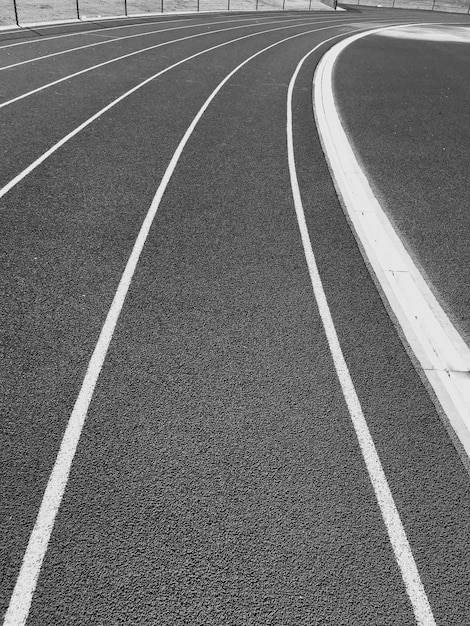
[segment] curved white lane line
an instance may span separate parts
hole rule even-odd
[[[176,30],[186,29],[223,24],[230,23],[234,23],[259,20],[259,18],[246,18],[234,19],[206,22],[202,23],[178,26],[169,28],[162,28],[119,37],[111,37],[107,40],[103,41],[96,41],[92,43],[36,57],[8,65],[0,67],[0,72],[3,71],[46,59],[89,48],[94,48],[99,46],[123,41],[131,39],[159,33],[172,32]],[[306,19],[302,17],[290,18],[286,18],[282,20],[274,19],[262,23],[274,23]],[[249,26],[254,26],[258,24],[249,24]],[[104,35],[104,32],[98,33]],[[318,20],[320,23],[322,20]]]
[[[159,22],[161,21],[154,20],[150,22],[143,22],[139,23],[105,27],[97,29],[93,29],[44,37],[23,41],[13,43],[0,46],[0,51],[5,49],[24,45],[28,45],[58,39],[89,34],[100,33],[104,34],[109,31],[135,27],[151,25],[158,25],[164,23],[169,23],[183,21],[191,21],[192,18],[185,18],[181,20],[170,20]],[[75,20],[73,24],[82,24],[76,20]]]
[[[157,44],[129,53],[110,59],[106,61],[83,69],[24,93],[0,104],[1,109],[63,82],[118,61],[128,58],[165,46],[191,39],[208,36],[218,33],[237,29],[250,28],[255,26],[271,24],[272,20],[264,22],[259,22],[255,24],[244,24],[222,29],[218,29],[192,35]],[[330,22],[334,21],[338,23],[337,19],[322,20],[321,23]],[[302,25],[308,25],[312,23],[311,19],[309,22],[306,22]],[[294,20],[285,18],[288,23]],[[285,21],[277,19],[275,23]]]
[[[142,225],[132,251],[125,268],[90,361],[78,396],[65,431],[56,460],[47,485],[36,521],[28,543],[16,584],[2,626],[25,626],[42,564],[66,486],[73,460],[81,434],[89,406],[122,308],[140,256],[160,203],[181,155],[198,122],[210,104],[222,88],[236,72],[256,57],[270,49],[292,39],[330,28],[314,29],[293,35],[276,42],[255,53],[241,63],[225,77],[207,99],[188,128],[178,146],[166,170]],[[327,42],[345,35],[342,33],[323,42]]]
[[[470,456],[470,350],[434,296],[376,198],[348,140],[336,108],[332,84],[333,66],[339,54],[349,45],[361,37],[385,30],[379,29],[351,37],[329,51],[322,59],[315,74],[314,93],[314,105],[320,137],[337,188],[356,237],[360,242],[385,297],[412,351],[420,364],[422,378],[428,381],[450,424],[445,424],[466,465]]]
[[[0,191],[0,199],[5,195],[22,180],[33,171],[50,156],[71,139],[89,125],[124,99],[155,79],[178,66],[203,54],[238,41],[263,34],[291,28],[306,26],[311,25],[311,21],[304,24],[296,24],[292,26],[285,26],[273,29],[269,29],[240,37],[234,39],[203,50],[190,56],[185,58],[178,62],[151,76],[123,94],[104,107],[65,136],[45,152],[26,168],[6,184]],[[315,30],[322,30],[334,28],[338,25],[335,25]],[[233,29],[223,29],[224,31]]]
[[[296,172],[292,123],[292,95],[297,76],[304,62],[320,46],[315,46],[299,63],[289,85],[287,100],[287,132],[288,160],[294,204],[303,246],[315,297],[336,371],[363,457],[400,571],[413,609],[416,621],[419,626],[435,626],[435,621],[404,529],[364,415],[340,345],[317,266],[308,231]],[[369,33],[362,33],[358,36],[363,36]]]
[[[69,21],[71,25],[87,24],[87,22],[101,22],[106,20],[117,19],[128,20],[145,17],[170,17],[180,15],[189,15],[192,16],[180,19],[154,20],[147,22],[139,22],[131,24],[126,24],[70,33],[55,35],[28,40],[0,46],[0,50],[13,47],[38,43],[51,40],[94,33],[100,33],[104,34],[108,31],[150,25],[154,25],[165,24],[175,22],[186,22],[195,19],[201,15],[208,15],[213,14],[220,15],[221,11],[200,11],[198,12],[162,13],[152,14],[137,14],[126,17],[121,16],[117,17],[112,16],[104,18],[96,19],[75,20]],[[25,24],[20,27],[24,28],[32,28],[40,26],[51,28],[56,28],[70,24],[62,22],[59,24],[54,24],[48,25],[47,23],[35,24]],[[259,15],[255,19],[263,19],[268,17],[269,11],[259,11]],[[281,16],[283,13],[272,11],[274,15]],[[299,10],[299,19],[305,17]],[[19,32],[17,28],[11,32]],[[249,18],[239,17],[243,20]],[[0,26],[0,34],[3,29]],[[316,13],[311,11],[312,16]]]

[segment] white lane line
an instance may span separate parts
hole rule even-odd
[[[150,22],[139,22],[132,24],[125,24],[117,26],[104,26],[101,28],[95,28],[88,30],[83,30],[71,33],[65,33],[61,35],[52,35],[49,37],[40,37],[26,41],[20,41],[13,43],[6,44],[5,46],[0,46],[0,51],[9,48],[14,48],[17,46],[25,46],[36,43],[40,43],[44,41],[49,41],[53,39],[62,39],[66,37],[77,37],[81,35],[86,35],[96,33],[105,33],[112,30],[120,30],[126,28],[137,28],[140,26],[153,26],[157,25],[170,24],[174,22],[190,22],[195,20],[202,14],[207,15],[211,11],[199,11],[199,13],[193,13],[194,17],[187,17],[175,20],[153,20]],[[259,16],[251,18],[247,18],[240,16],[240,21],[251,19],[255,20],[268,17],[261,11]],[[87,24],[87,20],[80,22],[74,20],[73,24]],[[126,19],[133,19],[140,16],[134,15]],[[296,16],[295,19],[299,19],[306,16]],[[32,28],[35,24],[24,25]],[[214,18],[213,21],[216,24],[220,22]],[[53,28],[58,28],[63,24],[59,24]],[[166,16],[171,16],[168,12]],[[294,19],[293,15],[290,16]]]
[[[24,45],[28,45],[58,39],[102,32],[103,33],[109,31],[135,27],[160,24],[161,22],[155,20],[153,21],[133,24],[104,27],[97,29],[93,29],[82,31],[38,38],[25,41],[17,42],[1,46],[0,45],[0,50]],[[184,21],[191,21],[192,18],[185,18],[182,20],[167,20],[165,23]],[[74,23],[79,24],[79,22],[75,22]]]
[[[247,18],[245,19],[231,19],[214,22],[214,21],[188,25],[184,25],[170,28],[161,28],[157,30],[146,31],[142,33],[133,34],[120,37],[111,37],[104,41],[96,41],[92,43],[32,58],[0,67],[0,72],[6,70],[14,68],[31,63],[77,51],[89,48],[95,48],[99,46],[122,41],[130,39],[137,38],[164,32],[171,32],[177,30],[217,25],[227,23],[235,23],[249,21],[253,21],[257,18]],[[296,18],[281,20],[270,20],[271,23],[300,20],[305,18],[298,17]],[[93,36],[107,36],[105,33],[99,32]],[[252,26],[257,24],[249,24]]]
[[[218,33],[237,29],[250,28],[257,26],[271,24],[272,20],[264,22],[259,22],[255,24],[245,24],[234,26],[229,28],[212,30],[205,32],[192,35],[157,44],[123,55],[119,56],[68,75],[37,88],[24,93],[0,104],[0,109],[4,108],[44,90],[68,80],[124,59],[128,58],[165,46],[191,39],[208,36]],[[326,23],[334,21],[338,23],[338,20],[321,20],[321,23]],[[275,23],[286,21],[292,22],[291,18],[284,20],[276,20]],[[308,25],[313,22],[311,21],[303,23],[303,25]]]
[[[222,88],[236,72],[259,55],[287,41],[330,28],[314,29],[293,35],[276,42],[255,53],[241,63],[224,78],[204,103],[186,131],[170,161],[142,225],[130,256],[125,268],[93,353],[89,362],[88,368],[61,443],[57,458],[49,479],[35,524],[29,540],[15,587],[4,620],[3,626],[25,626],[42,564],[66,486],[74,457],[90,403],[121,311],[140,256],[160,203],[181,155],[198,122],[210,104]],[[328,40],[343,36],[344,32]]]
[[[376,198],[347,138],[337,110],[333,93],[332,78],[333,66],[340,52],[360,37],[385,30],[379,29],[367,33],[354,36],[346,40],[325,55],[317,68],[314,90],[314,105],[319,132],[336,186],[342,198],[346,214],[382,289],[383,295],[402,330],[407,343],[419,362],[418,370],[423,380],[427,380],[444,412],[443,422],[466,464],[470,456],[470,350],[438,302]]]
[[[292,26],[283,26],[245,35],[203,50],[181,60],[169,66],[143,81],[108,104],[77,127],[56,143],[39,157],[32,163],[0,189],[0,199],[4,196],[29,174],[61,147],[81,131],[92,123],[123,100],[155,79],[174,68],[203,54],[241,40],[260,35],[290,28],[294,28],[311,25],[311,21],[304,24],[295,24]],[[317,29],[318,30],[326,30],[330,28],[336,28],[338,24]],[[347,26],[343,21],[340,25]]]
[[[289,84],[287,100],[287,131],[288,159],[293,198],[303,246],[314,293],[336,371],[373,488],[406,589],[414,611],[416,621],[419,626],[435,626],[435,621],[411,551],[409,543],[366,421],[339,342],[320,276],[318,270],[306,223],[296,171],[293,138],[292,111],[292,98],[295,81],[304,62],[320,46],[315,46],[299,63]]]

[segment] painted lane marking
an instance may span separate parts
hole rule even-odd
[[[13,47],[38,43],[51,40],[75,36],[97,33],[103,33],[108,31],[124,29],[142,26],[166,24],[176,22],[183,22],[194,21],[199,15],[204,14],[204,16],[212,12],[201,11],[198,13],[190,13],[195,16],[180,19],[158,20],[113,26],[105,26],[102,28],[50,36],[51,37],[42,37],[35,39],[0,46],[0,50]],[[248,19],[263,19],[270,15],[265,15],[266,12],[261,11],[259,16],[251,18],[240,17],[240,21],[244,21]],[[128,18],[121,18],[125,20],[134,19],[140,15],[134,15]],[[299,12],[299,16],[294,19],[302,19],[306,17]],[[188,13],[172,14],[166,14],[167,16],[174,15],[184,15]],[[62,23],[56,26],[51,26],[48,28],[62,27]],[[77,25],[82,23],[74,20],[73,24]],[[141,17],[145,16],[149,16],[149,14],[140,14]],[[213,23],[219,23],[215,18]],[[82,22],[86,25],[87,19]],[[221,12],[213,12],[218,15]],[[156,17],[162,14],[155,14]],[[34,24],[24,26],[34,26]],[[112,20],[117,18],[108,18]],[[295,18],[292,14],[290,17]]]
[[[332,84],[332,72],[337,57],[346,47],[361,37],[383,31],[380,29],[353,36],[331,49],[322,59],[316,71],[314,89],[314,106],[319,132],[330,169],[348,218],[380,285],[386,305],[390,307],[406,339],[405,345],[418,360],[417,369],[422,379],[430,384],[434,394],[444,413],[441,417],[464,463],[468,466],[470,454],[470,350],[434,296],[376,198],[348,140],[336,108]]]
[[[25,626],[42,564],[66,486],[74,456],[76,451],[87,413],[120,313],[140,256],[160,203],[181,155],[198,122],[217,94],[236,72],[256,57],[270,49],[292,39],[334,27],[334,26],[298,33],[274,43],[253,54],[229,73],[219,84],[204,103],[183,136],[166,170],[142,225],[132,251],[118,285],[117,289],[86,371],[85,377],[65,431],[56,460],[47,485],[36,521],[29,540],[14,590],[2,626]],[[342,33],[323,42],[344,36]],[[252,35],[239,38],[244,39]]]
[[[194,54],[168,67],[153,75],[118,97],[65,136],[44,153],[37,159],[0,189],[0,199],[4,196],[22,180],[62,146],[90,124],[127,97],[153,80],[174,68],[184,63],[201,55],[234,42],[264,34],[280,30],[311,25],[311,21],[303,24],[297,24],[290,26],[285,26],[273,29],[269,29],[237,38],[209,48]],[[338,24],[316,30],[323,30],[336,27]],[[222,32],[238,28],[222,29]],[[194,37],[199,35],[192,36],[183,38],[183,40]],[[342,22],[338,25],[349,25],[346,23]]]
[[[146,32],[119,37],[110,38],[105,41],[101,41],[95,42],[81,46],[52,53],[0,67],[0,72],[6,70],[18,67],[24,65],[53,57],[89,48],[139,37],[165,32],[171,32],[177,30],[201,27],[206,26],[212,26],[215,24],[234,23],[248,21],[252,21],[256,18],[248,18],[244,19],[232,19],[214,22],[215,21],[180,26],[169,28],[162,28],[158,30],[144,31]],[[270,20],[271,23],[300,20],[305,18],[298,18],[279,20]],[[106,36],[104,32],[94,33],[94,36]]]
[[[213,34],[237,29],[248,28],[255,26],[271,24],[273,21],[267,21],[254,24],[246,24],[223,29],[212,30],[208,32],[200,33],[157,44],[120,56],[73,73],[13,98],[0,104],[0,109],[22,100],[51,87],[76,77],[118,61],[134,56],[168,45],[195,38],[208,36]],[[323,20],[322,23],[326,23],[334,21],[338,23],[337,20]],[[300,25],[310,25],[312,21]],[[292,19],[286,19],[287,22],[292,22]],[[282,20],[276,20],[276,23],[284,21]]]
[[[435,626],[435,621],[404,529],[364,415],[347,365],[341,348],[317,266],[308,231],[296,171],[293,138],[292,113],[292,99],[295,82],[298,74],[305,61],[320,46],[317,46],[303,57],[296,69],[289,85],[287,100],[287,136],[289,168],[293,198],[303,246],[315,297],[336,371],[363,457],[388,534],[414,613],[418,626]]]
[[[59,35],[52,35],[49,37],[42,37],[25,41],[20,41],[0,46],[0,50],[7,48],[13,48],[17,46],[26,46],[30,44],[39,43],[53,39],[61,39],[65,37],[74,37],[91,33],[102,33],[111,30],[118,30],[126,28],[135,28],[139,26],[151,26],[157,24],[169,24],[173,22],[190,22],[195,20],[201,15],[206,16],[214,13],[214,23],[218,23],[215,18],[220,14],[220,11],[200,11],[197,13],[192,12],[172,13],[163,14],[163,17],[169,17],[175,15],[190,15],[195,17],[187,17],[175,20],[153,20],[150,22],[137,22],[133,24],[126,24],[115,26],[105,26],[98,28]],[[265,19],[271,13],[279,16],[283,14],[275,11],[259,11],[256,18],[250,18],[240,17],[240,21],[247,19]],[[126,20],[130,20],[140,17],[161,16],[161,13],[141,13],[128,17],[120,17],[119,19]],[[87,21],[96,22],[96,20],[81,20],[80,22],[73,20],[70,25],[84,24],[86,27]],[[61,24],[47,26],[47,28],[59,28],[65,25],[63,21]],[[21,27],[27,28],[37,26],[37,24],[25,24]],[[304,18],[303,11],[298,11],[298,19]],[[105,19],[118,19],[111,17]],[[290,17],[295,18],[292,14]],[[100,21],[104,21],[102,17]]]
[[[28,40],[0,46],[0,50],[24,45],[28,45],[58,39],[100,32],[102,33],[108,31],[135,27],[160,24],[161,22],[154,20],[154,21],[114,26],[104,27],[102,28],[63,34],[46,37],[42,37],[35,39]],[[191,18],[185,18],[182,20],[167,20],[165,23],[183,21],[191,21]],[[79,24],[75,20],[74,24]]]

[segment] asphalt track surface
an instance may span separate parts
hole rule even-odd
[[[368,10],[339,13],[194,16],[177,33],[163,32],[52,57],[0,72],[4,101],[99,62],[169,40],[202,32],[208,34],[133,55],[50,87],[2,108],[2,188],[65,135],[120,95],[166,67],[213,46],[256,32],[261,33],[193,57],[135,91],[72,137],[0,198],[2,223],[2,505],[2,605],[7,608],[49,476],[90,359],[139,229],[176,147],[205,100],[230,71],[256,52],[287,37],[305,32],[255,57],[227,81],[196,125],[166,189],[137,266],[94,393],[32,601],[28,624],[306,624],[363,625],[416,623],[338,381],[310,281],[293,205],[286,146],[286,105],[288,84],[302,56],[324,40],[382,24],[435,21],[435,14]],[[292,105],[295,160],[308,230],[338,336],[437,624],[469,624],[470,516],[468,475],[387,314],[344,217],[317,137],[312,112],[311,85],[316,62],[336,38],[309,56],[296,79]],[[41,42],[53,31],[41,28],[41,35],[1,33],[0,54],[4,65],[90,43],[90,33]],[[64,26],[64,34],[91,26]],[[456,16],[439,16],[439,21],[458,21]],[[137,25],[125,35],[150,29]]]
[[[335,85],[343,120],[385,208],[419,263],[436,295],[466,340],[470,344],[470,223],[468,216],[469,187],[467,173],[469,161],[470,111],[463,103],[470,100],[470,83],[462,78],[470,74],[470,41],[432,40],[429,32],[428,39],[368,37],[350,47],[337,66]],[[352,90],[357,83],[362,86],[361,91]],[[435,37],[443,32],[436,28]]]

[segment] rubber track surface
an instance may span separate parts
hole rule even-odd
[[[294,211],[287,164],[286,97],[290,79],[302,55],[327,38],[385,21],[425,21],[435,17],[410,12],[365,10],[338,14],[302,15],[310,24],[246,39],[195,58],[154,81],[106,113],[61,148],[0,200],[2,250],[2,397],[1,461],[2,603],[6,609],[60,441],[113,295],[142,221],[175,148],[203,102],[230,70],[261,48],[331,18],[333,28],[299,37],[269,50],[241,69],[220,92],[195,129],[171,180],[146,243],[95,392],[33,600],[28,624],[326,624],[347,626],[414,624],[414,619],[338,383],[312,291]],[[470,565],[468,476],[387,315],[343,215],[318,140],[312,115],[311,86],[314,69],[326,46],[308,60],[298,77],[293,102],[296,164],[310,235],[339,337],[438,625],[470,623],[468,584]],[[3,185],[61,137],[124,91],[179,59],[249,31],[244,29],[173,44],[66,82],[2,110]],[[37,84],[95,60],[90,49],[36,65]],[[29,90],[34,64],[0,73],[0,81],[20,92]],[[129,50],[123,45],[102,46],[110,55]],[[143,47],[171,36],[146,36]],[[23,46],[37,57],[37,44]]]

